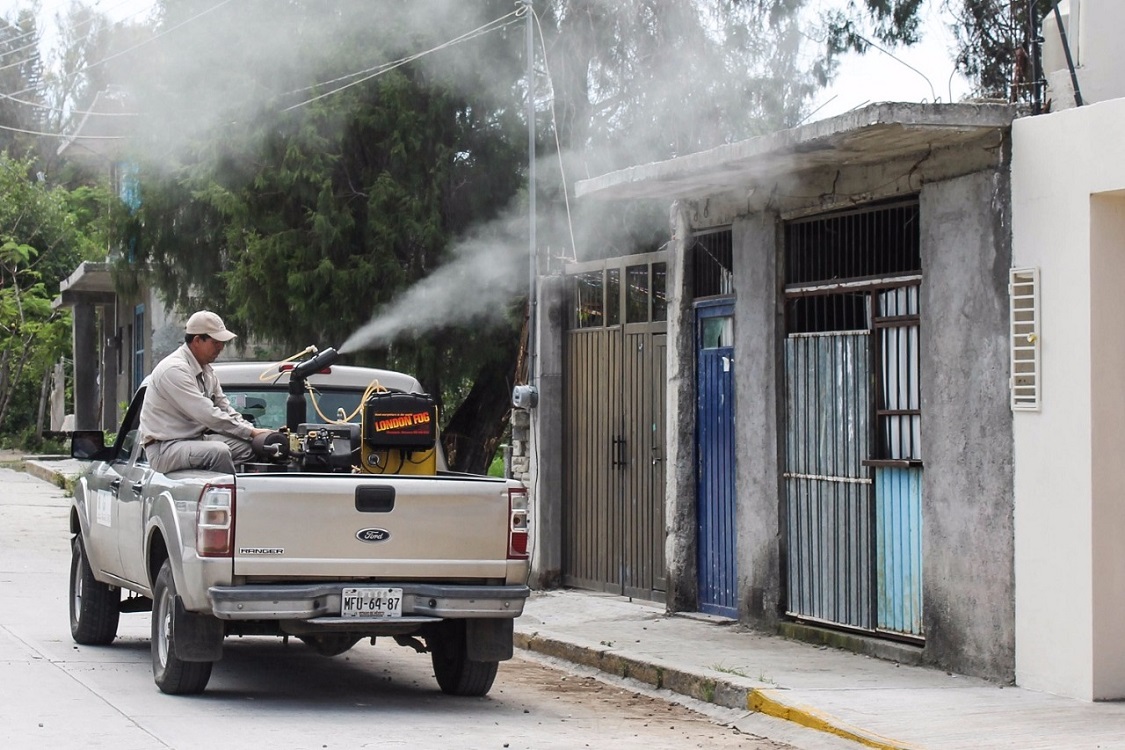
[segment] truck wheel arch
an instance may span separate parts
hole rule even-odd
[[[166,542],[162,532],[158,529],[154,529],[149,536],[147,562],[147,567],[149,579],[149,589],[153,590],[162,565],[169,556]]]

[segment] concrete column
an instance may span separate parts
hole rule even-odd
[[[697,550],[698,540],[697,500],[694,457],[695,413],[695,374],[694,319],[692,286],[690,206],[678,201],[672,206],[670,214],[671,235],[667,272],[668,318],[667,341],[667,410],[665,442],[667,455],[664,465],[666,474],[666,556],[668,589],[666,603],[669,611],[695,611],[698,606]]]
[[[1013,417],[1009,407],[1008,276],[1011,258],[1007,181],[1003,174],[989,171],[925,185],[920,198],[922,268],[920,346],[921,436],[924,467],[922,483],[922,540],[925,659],[954,671],[1004,681],[1014,678],[1014,572]]]
[[[762,627],[776,627],[780,613],[780,539],[784,537],[781,473],[781,441],[779,435],[779,414],[783,413],[782,345],[781,270],[778,261],[780,240],[776,215],[770,213],[757,213],[735,222],[732,228],[735,310],[734,379],[736,419],[735,451],[738,606],[741,616]]]
[[[115,306],[102,306],[102,337],[103,341],[101,365],[101,398],[102,404],[101,427],[106,430],[115,430],[119,423],[119,416],[117,412],[118,378],[118,349],[123,343],[115,340]]]
[[[537,329],[534,333],[537,341],[537,369],[534,382],[539,392],[539,406],[530,412],[532,450],[530,490],[533,510],[531,528],[533,549],[532,566],[532,586],[538,588],[556,588],[562,583],[562,497],[564,444],[563,431],[564,396],[563,389],[563,355],[568,316],[566,279],[557,275],[539,279]]]
[[[75,407],[75,429],[97,430],[101,428],[101,420],[98,387],[98,372],[100,359],[98,352],[98,337],[94,305],[78,301],[73,308],[74,397]]]

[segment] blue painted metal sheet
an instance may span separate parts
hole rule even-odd
[[[921,507],[922,469],[918,467],[899,468],[879,467],[875,475],[876,519],[876,541],[878,552],[877,588],[878,628],[892,632],[919,636],[923,635],[922,562],[922,522]]]
[[[730,617],[737,617],[736,539],[735,528],[735,422],[733,380],[734,361],[733,338],[733,304],[702,305],[697,308],[697,402],[696,439],[698,523],[698,578],[700,611]]]

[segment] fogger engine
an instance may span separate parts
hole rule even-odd
[[[361,422],[308,423],[299,421],[305,414],[305,381],[309,375],[332,364],[339,357],[334,349],[327,349],[311,359],[301,363],[290,371],[287,434],[275,433],[255,440],[255,450],[268,461],[270,467],[258,470],[343,473],[398,474],[432,475],[437,473],[438,416],[436,403],[428,394],[381,390],[369,392],[361,406]]]

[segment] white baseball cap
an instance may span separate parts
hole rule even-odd
[[[234,333],[228,330],[220,316],[212,312],[204,310],[196,312],[189,317],[185,327],[185,333],[191,335],[205,335],[222,342],[226,342],[236,337]]]

